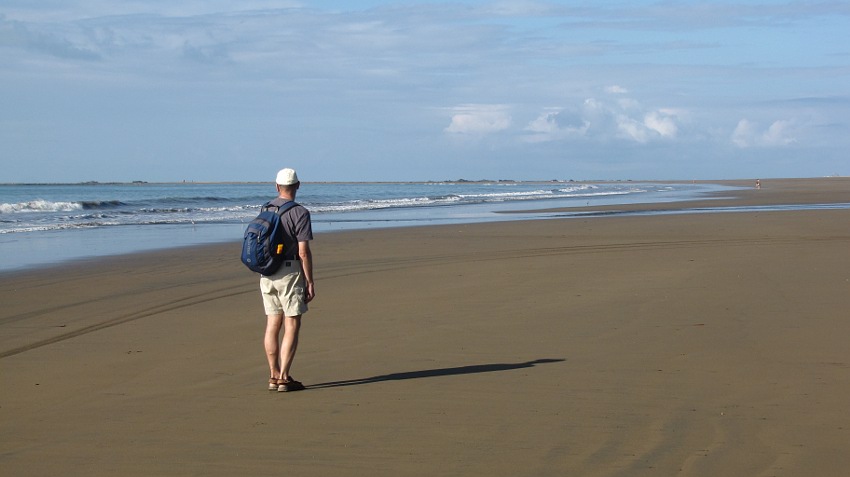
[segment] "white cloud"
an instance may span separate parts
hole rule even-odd
[[[733,132],[731,139],[737,146],[742,148],[752,146],[751,142],[755,136],[754,125],[749,121],[745,119],[741,119]]]
[[[612,85],[605,88],[605,92],[611,94],[627,94],[628,90],[627,89],[617,85]]]
[[[661,109],[649,112],[645,115],[643,123],[647,128],[656,132],[662,137],[671,138],[677,135],[679,128],[676,122],[679,116],[677,111],[669,109]]]
[[[536,133],[549,134],[557,132],[559,128],[557,124],[557,112],[545,112],[526,126],[525,130]]]
[[[616,119],[618,127],[618,137],[625,139],[632,140],[639,143],[646,143],[649,139],[649,131],[643,124],[635,120],[624,115],[618,115]]]
[[[623,98],[616,101],[618,105],[623,111],[627,111],[638,112],[641,108],[640,103],[636,99],[630,98]]]
[[[523,138],[527,143],[544,142],[582,136],[587,132],[588,123],[582,119],[580,115],[575,113],[564,111],[560,108],[550,108],[550,110],[542,113],[538,117],[527,124],[524,130],[531,133]]]
[[[793,134],[794,125],[792,121],[786,120],[779,120],[775,121],[765,129],[760,129],[757,124],[746,119],[741,119],[738,123],[731,137],[732,142],[740,148],[757,147],[780,147],[789,145],[797,141]]]
[[[458,106],[452,109],[453,113],[450,125],[444,129],[445,132],[457,134],[462,134],[481,135],[498,132],[509,128],[512,122],[510,114],[506,111],[506,107],[502,105],[487,105],[469,104]]]
[[[607,101],[588,97],[577,112],[570,115],[559,109],[546,111],[527,124],[524,130],[532,134],[523,138],[528,142],[541,142],[584,137],[605,141],[617,139],[645,143],[655,140],[676,138],[680,130],[680,124],[688,114],[684,110],[669,108],[659,108],[648,110],[632,98],[619,98],[615,101]]]
[[[797,141],[792,135],[791,130],[793,126],[791,122],[786,120],[778,120],[771,124],[767,131],[762,135],[762,139],[765,145],[770,146],[785,146]]]

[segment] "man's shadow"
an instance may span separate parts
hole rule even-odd
[[[537,359],[537,360],[520,363],[501,363],[477,365],[425,370],[395,373],[357,379],[328,382],[308,386],[311,389],[339,387],[368,384],[389,381],[394,381],[456,375],[475,374],[529,368],[533,367],[539,364],[562,362],[566,359]]]

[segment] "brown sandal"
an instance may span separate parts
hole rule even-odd
[[[290,377],[288,381],[284,381],[283,379],[277,380],[280,384],[277,390],[279,392],[288,392],[304,390],[306,388],[302,383],[295,380]]]
[[[282,381],[281,379],[270,377],[269,379],[268,390],[271,391],[277,391],[279,386]]]

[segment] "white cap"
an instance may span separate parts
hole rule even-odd
[[[276,183],[279,185],[291,185],[295,184],[299,182],[296,171],[290,168],[284,168],[278,172],[276,179]]]

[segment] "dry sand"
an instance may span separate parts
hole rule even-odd
[[[321,234],[314,241],[318,296],[305,318],[301,346],[292,373],[310,387],[299,393],[266,392],[266,366],[261,343],[264,319],[255,277],[238,262],[238,243],[109,258],[0,277],[0,467],[3,475],[175,475],[424,476],[463,475],[530,476],[845,476],[850,468],[850,311],[850,209],[562,219]],[[764,188],[721,203],[850,202],[850,180],[762,181]]]

